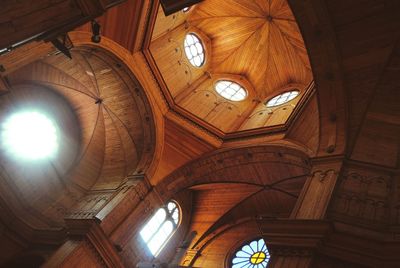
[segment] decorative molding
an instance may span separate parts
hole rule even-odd
[[[400,201],[400,197],[392,190],[395,177],[365,170],[362,171],[357,169],[348,168],[340,178],[331,202],[329,213],[330,217],[345,222],[350,222],[359,226],[382,230],[386,229],[390,226],[395,227],[400,227],[400,212],[399,207]]]

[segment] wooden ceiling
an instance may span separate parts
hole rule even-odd
[[[274,96],[278,90],[291,83],[297,83],[303,86],[300,90],[304,89],[312,80],[312,73],[306,49],[300,32],[294,17],[286,0],[266,0],[247,1],[234,0],[230,1],[207,1],[194,7],[188,16],[187,20],[189,24],[207,35],[212,40],[211,52],[208,56],[211,62],[210,71],[216,73],[244,75],[254,87],[258,98],[262,100]]]
[[[279,143],[289,147],[295,144],[310,156],[317,156],[344,158],[345,165],[328,212],[329,218],[340,222],[348,234],[371,235],[374,240],[393,238],[393,233],[398,233],[399,215],[398,181],[399,177],[399,136],[398,85],[400,24],[398,18],[398,2],[386,0],[343,0],[303,1],[289,0],[308,46],[317,87],[316,94],[310,97],[286,135],[277,136],[273,139],[243,139],[223,145],[225,150],[200,156],[216,149],[203,140],[205,132],[184,131],[182,126],[168,120],[156,122],[163,128],[162,155],[157,164],[158,174],[150,180],[165,200],[188,190],[193,196],[189,228],[200,231],[191,249],[201,248],[202,253],[194,267],[221,267],[228,251],[249,238],[259,236],[259,229],[252,219],[260,214],[288,217],[303,185],[308,170],[307,157],[302,157],[290,168],[281,161],[288,153],[275,151],[261,157],[259,163],[248,163],[259,151],[246,148],[230,150],[235,145],[246,146]],[[307,54],[295,20],[286,2],[278,0],[236,1],[207,0],[187,13],[180,12],[168,18],[158,14],[150,49],[156,65],[149,64],[171,107],[182,117],[189,118],[195,127],[199,125],[211,131],[234,132],[267,126],[265,118],[257,117],[264,107],[262,101],[290,85],[305,86],[313,79]],[[124,152],[134,152],[135,145],[130,137],[138,137],[137,151],[145,151],[141,146],[140,131],[126,126],[137,125],[129,120],[142,120],[130,113],[136,113],[131,96],[135,96],[135,86],[127,86],[108,75],[121,75],[120,68],[113,59],[101,60],[108,56],[94,50],[74,51],[74,62],[70,64],[60,55],[44,59],[9,75],[15,97],[34,99],[25,85],[29,84],[37,96],[45,95],[48,102],[55,103],[76,115],[76,119],[70,118],[70,124],[80,124],[82,133],[71,133],[72,140],[76,139],[80,142],[76,149],[70,145],[71,154],[66,154],[65,163],[77,160],[70,173],[62,174],[61,179],[75,182],[78,187],[118,185],[118,177],[136,169],[137,158]],[[73,198],[62,196],[65,187],[54,179],[54,171],[45,173],[43,185],[24,184],[27,180],[27,175],[6,177],[2,171],[3,182],[15,185],[12,191],[3,184],[1,194],[6,203],[34,226],[60,226],[65,208],[72,206]],[[132,36],[126,34],[138,12],[123,16],[141,5],[142,1],[130,1],[128,4],[111,11],[102,20],[106,36],[128,49],[134,56],[124,58],[143,68],[137,73],[150,81],[154,76],[145,76],[147,66],[140,61],[148,49],[138,52]],[[181,53],[182,37],[185,33],[196,30],[206,37],[206,43],[212,56],[206,63],[205,70],[188,68]],[[249,102],[236,107],[222,99],[214,98],[212,84],[224,72],[251,86]],[[20,201],[11,194],[22,196],[23,204],[33,201],[25,207],[15,206]],[[208,118],[200,114],[205,109],[217,111]],[[278,125],[287,120],[287,115],[280,117],[278,112],[278,119],[273,121]],[[4,167],[13,173],[16,168],[4,162]],[[279,181],[299,175],[298,180]],[[248,118],[254,118],[259,124],[249,122]],[[49,196],[39,191],[53,191]],[[145,88],[154,93],[158,88]],[[128,245],[128,238],[119,230]],[[245,65],[247,61],[261,63]],[[108,83],[116,87],[109,91]],[[48,203],[55,203],[56,207],[48,207]],[[68,186],[71,191],[79,192],[73,187]],[[257,40],[262,40],[262,45],[255,44]],[[93,81],[99,76],[98,85]],[[101,105],[94,103],[102,99]],[[366,229],[355,229],[357,225]],[[6,94],[0,99],[5,102]],[[138,225],[137,216],[133,221]],[[239,111],[234,115],[229,111]],[[90,176],[80,176],[84,172]],[[184,167],[173,171],[188,162]],[[202,87],[209,89],[195,90]],[[215,119],[222,115],[222,120]]]
[[[267,100],[283,92],[297,88],[303,96],[312,81],[312,72],[306,49],[298,26],[286,0],[252,1],[226,1],[208,0],[194,6],[186,13],[182,11],[168,17],[164,16],[160,7],[151,40],[149,61],[154,71],[160,75],[160,83],[171,105],[177,112],[206,127],[219,135],[274,126],[284,125],[301,97],[297,98],[280,110],[267,108],[263,105]],[[202,39],[205,50],[205,65],[199,68],[193,67],[186,58],[183,49],[183,41],[186,34],[192,32],[196,34]],[[215,92],[215,83],[220,79],[233,80],[246,88],[248,95],[246,100],[239,102],[228,101]],[[270,119],[272,113],[275,118]]]
[[[72,51],[73,60],[66,58],[63,54],[53,55],[25,66],[8,75],[8,81],[11,87],[9,93],[1,96],[1,118],[5,117],[12,111],[27,107],[39,107],[50,113],[61,130],[60,147],[56,160],[46,161],[40,169],[27,167],[3,155],[1,159],[1,178],[11,184],[13,189],[6,188],[0,190],[10,191],[23,200],[22,205],[31,212],[19,214],[24,215],[22,220],[36,228],[63,226],[63,219],[71,208],[85,192],[92,190],[109,190],[117,188],[125,177],[143,169],[151,160],[154,143],[154,128],[150,108],[140,86],[123,65],[101,49],[79,48]]]

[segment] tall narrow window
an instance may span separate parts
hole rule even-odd
[[[155,214],[152,217],[146,224],[140,232],[141,237],[146,244],[153,256],[157,256],[168,240],[172,236],[173,232],[177,229],[180,217],[179,209],[176,203],[171,200],[167,205],[167,206],[159,208]]]
[[[258,239],[244,245],[238,250],[236,252],[232,260],[231,268],[263,268],[267,267],[270,257],[270,255],[264,240],[262,239]]]

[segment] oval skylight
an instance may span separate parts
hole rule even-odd
[[[278,95],[269,100],[266,104],[267,107],[273,107],[281,105],[290,101],[297,97],[299,95],[299,91],[295,90],[291,91],[289,91]]]
[[[192,33],[190,33],[186,35],[184,42],[184,47],[186,56],[192,65],[196,67],[201,67],[204,63],[205,59],[204,48],[202,43],[198,36]]]
[[[243,87],[236,83],[232,81],[226,80],[221,80],[216,83],[215,88],[218,94],[227,99],[233,101],[240,101],[244,100],[247,96],[247,92],[246,91]]]
[[[1,133],[3,147],[12,155],[20,159],[34,160],[48,158],[54,156],[58,148],[58,141],[57,128],[51,119],[41,112],[35,111],[22,111],[10,115],[3,123]]]

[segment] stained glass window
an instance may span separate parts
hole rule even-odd
[[[278,106],[282,104],[286,103],[292,100],[299,95],[299,91],[295,90],[291,91],[289,91],[276,96],[269,100],[266,104],[267,107],[273,107]]]
[[[159,208],[157,211],[141,230],[140,235],[143,240],[146,244],[153,256],[157,256],[168,240],[172,236],[173,232],[177,229],[179,221],[179,209],[176,203],[171,200],[167,205],[167,206]]]
[[[204,64],[205,58],[204,49],[203,45],[198,36],[193,33],[190,33],[186,35],[184,42],[184,47],[186,56],[192,65],[196,67],[200,67]]]
[[[236,83],[232,81],[225,80],[221,80],[216,83],[215,90],[216,90],[218,94],[227,99],[233,101],[239,101],[243,100],[247,97],[247,93],[245,89],[243,87]]]
[[[258,239],[246,244],[239,249],[235,254],[232,260],[231,268],[266,268],[270,259],[270,255],[266,245],[263,239]]]

